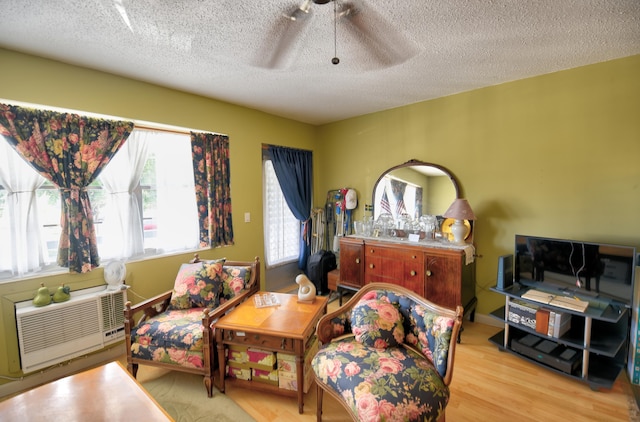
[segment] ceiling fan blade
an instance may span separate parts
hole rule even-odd
[[[378,13],[362,1],[352,0],[343,3],[337,14],[348,24],[346,26],[356,39],[360,41],[372,54],[379,61],[385,65],[391,66],[399,64],[409,59],[418,53],[417,47]]]
[[[262,58],[260,65],[267,68],[283,68],[288,65],[296,49],[302,42],[306,30],[309,26],[312,14],[311,7],[312,0],[305,0],[298,8],[294,9],[291,13],[282,15],[276,24],[271,39],[277,39],[276,45],[267,45],[266,47],[269,52],[267,56]]]

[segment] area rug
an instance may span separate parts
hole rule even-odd
[[[212,398],[208,398],[205,389],[202,376],[173,371],[155,378],[140,382],[149,393],[167,412],[176,422],[214,421],[219,422],[255,422],[255,420],[234,402],[225,395],[214,388]]]

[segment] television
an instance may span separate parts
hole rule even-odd
[[[535,288],[544,287],[575,297],[600,299],[610,302],[614,301],[627,307],[632,307],[636,261],[636,247],[523,235],[516,234],[515,238],[514,281],[522,285]]]

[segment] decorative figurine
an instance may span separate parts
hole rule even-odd
[[[63,285],[59,286],[53,295],[53,302],[57,303],[64,302],[70,299],[71,298],[70,293],[70,289],[69,287],[62,284]]]
[[[37,307],[45,306],[51,304],[51,296],[48,288],[42,282],[40,285],[41,286],[37,291],[35,296],[33,300],[33,305]]]
[[[298,302],[309,303],[313,303],[315,299],[316,293],[316,289],[315,285],[311,282],[307,276],[303,274],[299,274],[296,278],[295,283],[299,285],[298,296]]]

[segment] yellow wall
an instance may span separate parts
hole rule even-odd
[[[357,189],[360,203],[354,218],[361,218],[376,179],[388,168],[413,158],[443,165],[455,174],[477,217],[475,239],[480,257],[477,261],[479,313],[486,314],[502,303],[502,297],[487,290],[494,284],[498,256],[512,251],[514,233],[531,234],[635,245],[640,245],[640,86],[640,55],[486,88],[316,127],[241,107],[132,80],[0,49],[0,98],[68,108],[228,134],[230,138],[233,215],[236,245],[204,254],[204,258],[224,256],[234,260],[263,256],[261,186],[261,143],[271,143],[313,150],[315,206],[323,206],[328,190],[348,186]],[[191,257],[186,255],[127,264],[127,281],[135,291],[147,297],[170,288],[178,264]],[[29,298],[41,280],[33,279],[18,285],[0,285],[1,317],[0,331],[10,363],[0,358],[0,374],[16,376],[17,346],[14,339],[4,335],[12,329],[11,312],[5,305],[9,298]],[[100,270],[88,275],[66,275],[44,279],[49,287],[71,280],[79,286],[102,279]],[[252,223],[243,223],[244,212],[251,212]]]
[[[258,111],[100,72],[89,70],[6,50],[0,49],[0,98],[85,111],[200,130],[228,134],[230,139],[231,183],[235,245],[201,253],[202,258],[226,257],[235,260],[250,260],[256,256],[263,258],[262,179],[262,142],[314,150],[316,145],[316,129],[310,125],[277,117]],[[42,280],[51,289],[64,282],[74,290],[103,283],[102,270],[98,269],[89,274],[34,278],[18,283],[0,284],[0,356],[9,358],[0,360],[0,375],[15,376],[20,373],[18,346],[15,337],[15,318],[13,312],[13,301],[31,299]],[[131,263],[127,263],[127,282],[137,294],[147,298],[172,288],[178,266],[192,258],[192,254],[183,254],[170,257]],[[251,212],[251,223],[244,223],[244,212]],[[129,297],[134,303],[141,300],[130,292]],[[319,179],[317,168],[315,178]]]
[[[319,128],[321,146],[315,158],[321,173],[320,192],[343,186],[354,187],[366,203],[371,203],[371,191],[379,174],[393,165],[416,159],[440,164],[454,173],[477,218],[474,239],[477,246],[477,280],[478,312],[486,315],[503,302],[503,297],[487,290],[495,284],[498,257],[513,251],[514,234],[518,233],[640,246],[640,77],[640,55],[627,58],[499,85],[330,124]],[[355,219],[362,218],[364,207],[357,207]]]

